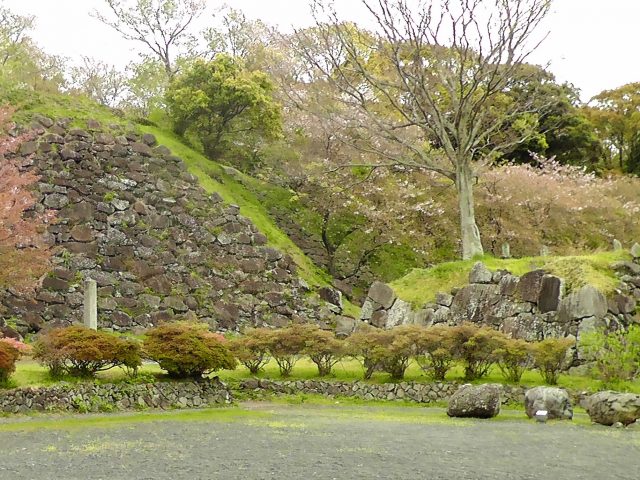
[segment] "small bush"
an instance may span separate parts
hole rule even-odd
[[[571,339],[561,339],[549,338],[533,345],[532,351],[534,360],[534,365],[539,371],[544,381],[550,385],[556,385],[560,372],[564,370],[568,367],[570,362],[568,356],[569,349],[573,347],[576,343]]]
[[[462,361],[465,369],[465,380],[471,381],[479,379],[487,375],[491,367],[497,360],[497,351],[500,347],[505,336],[501,333],[488,327],[480,327],[471,323],[466,323],[451,328],[451,332],[454,350],[458,359]]]
[[[364,379],[370,379],[375,371],[382,369],[385,356],[385,344],[388,343],[390,338],[386,332],[367,325],[361,325],[359,329],[346,340],[348,355],[360,361],[363,367],[364,375]]]
[[[414,341],[415,354],[414,358],[425,374],[436,380],[441,381],[445,380],[446,374],[453,365],[455,361],[455,344],[451,328],[443,325],[438,325],[430,328],[414,327],[412,333]]]
[[[517,383],[521,381],[522,376],[527,369],[532,367],[533,363],[532,352],[532,345],[525,341],[520,339],[503,338],[496,352],[498,365],[505,379],[511,382]]]
[[[389,374],[393,380],[402,380],[413,356],[415,352],[415,346],[414,329],[409,326],[401,326],[386,332],[382,337],[383,341],[382,348],[379,352],[381,356],[381,370]]]
[[[97,372],[108,370],[115,367],[126,367],[136,372],[141,363],[141,349],[137,342],[126,340],[105,332],[99,332],[80,326],[72,326],[65,328],[52,330],[39,338],[34,346],[34,358],[44,365],[48,367],[51,375],[57,377],[67,374],[77,377],[88,378],[94,377]]]
[[[15,372],[16,364],[22,355],[28,351],[28,346],[16,340],[7,338],[0,338],[0,385],[6,385],[11,375]]]
[[[243,336],[235,338],[229,342],[229,348],[238,361],[243,365],[254,375],[258,374],[270,360],[269,349],[269,337],[273,331],[266,329],[250,329]]]
[[[271,331],[267,339],[269,353],[278,365],[281,377],[288,377],[305,349],[307,343],[310,339],[310,330],[307,325],[295,324],[285,328]]]
[[[200,378],[206,374],[223,369],[232,370],[236,368],[237,361],[224,343],[224,338],[217,334],[210,332],[206,324],[183,322],[178,322],[159,326],[148,331],[145,337],[143,348],[145,357],[157,362],[172,378]]]
[[[307,328],[308,332],[308,337],[306,341],[303,353],[307,355],[317,367],[319,376],[327,376],[331,374],[333,368],[346,354],[346,347],[344,341],[337,339],[332,332],[322,330],[316,326],[309,325]]]
[[[581,335],[580,342],[580,347],[586,358],[594,362],[594,374],[607,385],[620,381],[632,380],[638,375],[640,368],[640,326],[632,325],[627,331],[621,330],[608,333],[602,330]]]

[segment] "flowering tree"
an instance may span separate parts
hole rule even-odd
[[[44,241],[43,234],[47,226],[53,219],[52,214],[46,213],[41,215],[35,214],[32,209],[37,201],[29,189],[39,178],[33,173],[21,171],[16,161],[7,157],[9,153],[14,153],[27,136],[23,135],[15,137],[0,136],[0,288],[10,287],[17,291],[29,291],[48,269],[52,251]],[[0,125],[5,125],[12,113],[8,108],[0,109]]]

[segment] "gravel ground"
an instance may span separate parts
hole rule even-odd
[[[0,419],[0,479],[128,479],[223,479],[227,480],[274,479],[560,479],[638,479],[640,470],[640,432],[566,423],[537,424],[522,419],[523,413],[506,414],[493,421],[449,420],[441,410],[420,408],[295,406],[264,404],[246,404],[239,408],[189,414],[177,413],[100,417],[48,417],[22,420]],[[110,423],[98,423],[106,418]]]

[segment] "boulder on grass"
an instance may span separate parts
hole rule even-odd
[[[540,386],[527,391],[525,395],[525,407],[526,413],[529,418],[534,418],[537,412],[541,410],[547,411],[547,419],[570,420],[573,418],[573,408],[568,393],[564,389]]]
[[[620,423],[626,426],[632,424],[640,418],[640,395],[628,393],[621,393],[610,391],[603,391],[595,394],[588,398],[586,409],[592,421],[596,423],[609,426]]]
[[[450,417],[473,418],[481,418],[483,419],[496,417],[500,413],[502,386],[496,384],[474,385],[467,384],[460,387],[452,397],[450,398],[447,413]]]

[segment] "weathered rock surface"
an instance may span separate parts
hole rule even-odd
[[[541,410],[546,411],[549,419],[569,420],[573,419],[573,408],[568,394],[566,390],[558,388],[540,386],[527,391],[525,395],[525,409],[526,413],[529,418],[534,418],[537,411]]]
[[[579,290],[570,294],[561,301],[559,309],[559,318],[561,322],[569,322],[586,318],[591,317],[601,318],[605,316],[608,310],[607,300],[605,296],[593,286],[588,285],[583,287]]]
[[[492,282],[493,275],[491,271],[481,262],[477,262],[473,266],[469,276],[469,284],[487,284]]]
[[[17,317],[20,333],[25,334],[48,322],[67,324],[82,319],[81,285],[83,279],[92,278],[98,282],[100,300],[99,327],[126,330],[145,328],[171,318],[209,318],[213,329],[236,330],[244,326],[276,326],[303,319],[331,321],[333,313],[319,297],[306,295],[292,258],[266,246],[266,237],[234,206],[225,204],[218,194],[210,195],[202,189],[182,161],[148,135],[140,135],[122,130],[105,131],[94,121],[87,130],[70,129],[67,122],[43,120],[38,123],[49,130],[33,141],[37,146],[26,168],[39,175],[36,213],[55,208],[59,221],[50,227],[48,233],[58,253],[54,259],[54,269],[32,299],[17,297],[9,292],[0,292],[0,308],[4,307],[8,315]],[[330,300],[340,306],[341,300],[333,295]]]
[[[396,296],[392,288],[385,284],[381,282],[375,282],[371,287],[367,296],[382,307],[388,309],[392,307],[396,299]]]
[[[619,422],[624,425],[630,425],[640,418],[640,395],[628,393],[619,393],[611,391],[607,391],[594,394],[586,401],[586,409],[592,421],[604,425],[610,426]]]
[[[487,418],[494,418],[500,413],[502,386],[494,384],[476,385],[467,384],[460,387],[450,399],[447,411],[448,416],[452,417]]]

